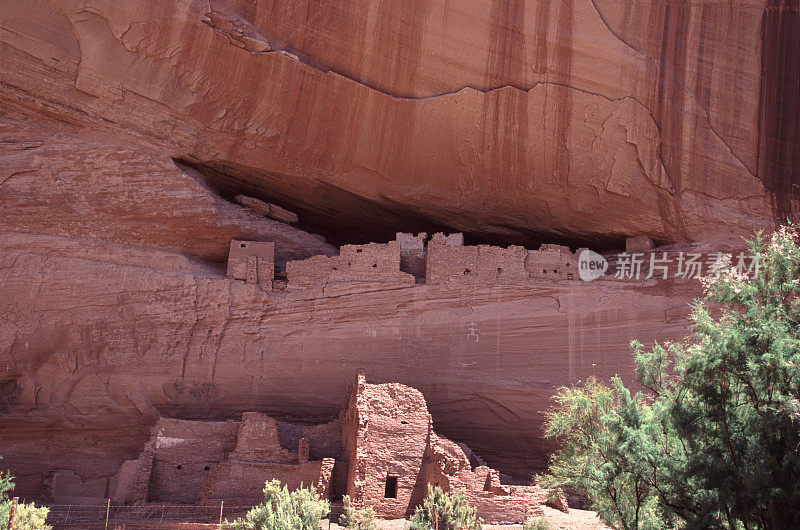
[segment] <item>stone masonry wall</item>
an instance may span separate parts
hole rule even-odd
[[[223,459],[235,446],[238,423],[234,421],[220,422],[209,422],[160,418],[154,429],[155,449],[149,486],[148,500],[175,503],[194,503],[197,499],[197,494],[200,484],[212,466]]]
[[[303,288],[337,282],[415,283],[414,276],[400,271],[400,243],[393,241],[386,244],[371,243],[364,245],[345,245],[340,248],[340,255],[331,257],[317,256],[308,259],[287,262],[287,288]]]
[[[271,290],[274,277],[274,242],[267,242],[232,240],[230,246],[227,267],[227,275],[235,279],[244,280],[248,283],[255,284],[265,290]]]
[[[330,495],[335,461],[331,458],[309,461],[310,445],[306,438],[299,438],[297,453],[286,450],[281,444],[276,420],[261,413],[245,411],[241,421],[212,422],[161,418],[153,429],[151,438],[145,445],[138,459],[125,462],[112,482],[114,486],[113,501],[119,503],[166,502],[171,503],[205,503],[222,499],[236,499],[242,503],[254,503],[263,499],[262,492],[265,481],[276,478],[293,490],[301,486],[314,487],[322,494]],[[318,425],[314,439],[324,447],[328,445],[324,433],[331,429]],[[331,443],[340,443],[339,434],[331,436]],[[68,493],[74,495],[77,488],[72,487]],[[334,428],[341,424],[336,420]]]
[[[442,239],[434,239],[428,242],[426,260],[426,283],[435,285],[440,284],[455,283],[471,285],[522,284],[534,278],[547,277],[561,279],[573,279],[577,271],[577,259],[567,248],[556,245],[544,245],[538,250],[528,250],[519,246],[510,246],[506,248],[488,245],[468,246],[459,246],[449,245]]]
[[[359,374],[355,389],[350,393],[350,401],[344,413],[344,451],[349,463],[347,493],[356,505],[372,507],[379,518],[404,518],[413,508],[414,493],[422,465],[430,427],[430,419],[423,396],[418,390],[399,384],[366,385],[363,374]],[[396,482],[396,488],[392,496],[387,497],[387,479]]]
[[[525,268],[528,273],[529,278],[544,277],[564,279],[573,279],[577,277],[577,256],[579,253],[574,254],[565,246],[549,244],[544,244],[537,250],[529,250],[525,262]]]
[[[344,449],[350,464],[347,491],[356,506],[371,506],[379,517],[394,518],[407,516],[422,502],[429,486],[439,486],[449,492],[462,491],[470,503],[477,508],[479,516],[489,523],[520,523],[530,517],[543,514],[541,506],[545,502],[546,492],[537,486],[507,486],[500,483],[499,472],[484,465],[474,468],[464,450],[456,443],[437,435],[433,430],[424,397],[415,389],[397,384],[367,384],[363,374],[359,374],[356,385],[352,387],[342,416]],[[397,487],[390,488],[389,481]]]
[[[292,490],[303,486],[315,488],[322,499],[348,493],[356,506],[372,508],[379,518],[406,518],[423,500],[430,486],[439,486],[448,492],[462,492],[481,518],[490,523],[519,523],[542,512],[547,492],[537,486],[511,486],[501,484],[499,472],[487,466],[468,449],[435,433],[424,397],[418,390],[398,383],[368,384],[361,371],[354,385],[349,388],[339,418],[327,424],[297,431],[309,435],[317,449],[342,455],[339,462],[329,457],[309,461],[312,443],[304,435],[296,439],[297,452],[292,452],[281,445],[280,426],[276,420],[262,413],[244,412],[241,421],[212,422],[168,419],[159,419],[138,460],[126,461],[112,483],[116,485],[115,502],[126,503],[156,502],[214,504],[221,500],[249,503],[260,502],[265,481],[276,479]],[[54,483],[64,486],[56,488],[61,495],[85,494],[86,484],[73,474],[62,473]],[[93,497],[105,494],[104,482],[90,487]],[[341,474],[343,485],[338,485],[337,473]],[[330,445],[341,443],[339,451]]]
[[[278,479],[292,491],[301,487],[318,487],[322,477],[323,461],[308,461],[301,464],[286,464],[258,461],[249,461],[227,460],[214,466],[199,487],[198,502],[203,503],[215,503],[221,499],[230,500],[245,504],[263,502],[263,489],[266,480]],[[327,484],[328,479],[323,481],[323,491],[327,491]]]
[[[426,280],[428,284],[456,283],[472,285],[488,285],[500,283],[517,284],[526,282],[528,278],[525,263],[528,251],[521,246],[512,246],[504,248],[487,245],[471,246],[450,246],[433,239],[428,245]]]
[[[398,232],[396,235],[396,240],[400,245],[400,254],[401,258],[400,265],[400,271],[411,274],[419,279],[425,277],[425,266],[426,258],[425,241],[427,238],[427,233],[423,232],[416,235]]]
[[[479,516],[487,523],[496,524],[511,524],[525,521],[531,517],[543,515],[542,506],[546,499],[546,491],[538,486],[511,486],[501,484],[498,471],[483,465],[472,468],[468,458],[459,445],[435,434],[431,435],[425,460],[425,481],[431,485],[437,485],[450,492],[462,492],[471,506],[475,507]]]

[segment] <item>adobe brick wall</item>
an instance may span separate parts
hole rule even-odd
[[[243,503],[257,502],[263,499],[262,491],[265,481],[277,478],[293,490],[301,486],[315,487],[326,495],[331,493],[335,462],[331,457],[313,461],[307,460],[312,446],[306,438],[299,439],[298,449],[304,449],[303,454],[290,452],[281,446],[276,419],[260,413],[245,412],[241,421],[211,422],[160,418],[152,431],[151,438],[145,445],[139,459],[125,462],[115,480],[114,503],[160,502],[193,504],[223,499],[237,499]],[[326,450],[325,433],[331,433],[330,427],[317,426],[309,431],[315,441],[325,442],[319,450]],[[72,487],[68,493],[72,495],[81,490]],[[340,423],[336,420],[333,427],[340,427]],[[336,434],[334,443],[340,439]]]
[[[281,446],[278,432],[278,428],[276,420],[264,414],[255,412],[245,412],[239,425],[235,450],[230,454],[230,458],[235,460],[256,461],[279,463],[297,463],[297,455],[288,451]]]
[[[426,257],[425,241],[427,238],[427,233],[423,232],[416,235],[409,233],[402,233],[398,232],[396,235],[396,240],[400,245],[400,270],[413,275],[416,279],[421,279],[425,277]]]
[[[415,283],[414,276],[400,271],[400,245],[396,240],[385,244],[371,243],[364,245],[345,245],[340,248],[340,255],[331,257],[317,256],[308,259],[287,262],[287,288],[294,289],[339,282]]]
[[[528,251],[521,246],[512,246],[505,248],[487,245],[471,246],[450,246],[439,240],[433,240],[428,244],[427,257],[426,283],[434,284],[456,283],[470,285],[515,284],[525,283],[529,276],[525,266]]]
[[[533,250],[529,251],[525,261],[525,268],[528,273],[529,278],[535,278],[540,277],[566,279],[578,279],[577,255],[572,254],[568,248],[555,245],[542,245],[539,250]]]
[[[211,467],[223,459],[235,447],[238,421],[216,422],[181,420],[161,418],[154,427],[155,449],[149,487],[148,501],[179,503],[194,503],[197,499],[197,494],[200,484]]]
[[[443,233],[439,232],[432,235],[431,241],[441,242],[448,246],[463,246],[464,238],[462,233],[454,233],[446,235]]]
[[[265,290],[271,290],[274,277],[274,242],[231,240],[227,265],[227,275],[235,279],[244,280],[248,283],[255,284]]]
[[[264,414],[255,412],[244,412],[241,422],[229,422],[237,428],[222,433],[223,441],[215,439],[205,440],[213,452],[203,458],[203,473],[195,466],[190,466],[199,479],[186,487],[193,489],[197,502],[204,503],[226,499],[234,499],[241,503],[256,503],[263,500],[263,488],[266,480],[278,479],[292,491],[303,486],[319,488],[323,491],[329,492],[334,460],[308,461],[309,444],[307,439],[301,437],[297,453],[292,453],[281,446],[276,420]],[[215,422],[187,422],[193,424],[207,425]],[[156,450],[156,465],[161,456]],[[205,458],[214,458],[210,464]],[[299,454],[304,447],[303,458]],[[222,453],[215,449],[223,449]]]
[[[542,245],[539,250],[527,250],[519,246],[510,246],[506,248],[488,245],[468,246],[449,245],[444,238],[433,239],[428,243],[426,259],[426,283],[435,285],[453,283],[468,285],[519,285],[536,278],[572,279],[577,277],[577,257],[566,247],[558,245]]]
[[[323,285],[331,282],[331,275],[335,268],[339,266],[339,260],[338,256],[329,257],[321,255],[317,255],[304,260],[296,260],[288,261],[286,265],[287,283],[287,288],[302,288],[317,285]]]
[[[145,443],[142,451],[137,459],[123,462],[119,472],[111,481],[111,497],[113,502],[119,504],[138,504],[148,502],[149,484],[152,472],[153,461],[155,450],[155,436]]]
[[[415,487],[421,470],[430,427],[430,419],[424,398],[418,390],[395,383],[375,385],[366,384],[363,374],[359,374],[358,381],[349,396],[350,400],[343,416],[345,426],[343,432],[344,452],[349,463],[347,491],[356,506],[371,506],[379,518],[403,518],[412,511]],[[386,477],[397,477],[396,498],[385,498]]]
[[[258,461],[243,461],[230,459],[216,464],[207,475],[199,487],[198,502],[207,503],[223,500],[234,500],[238,503],[245,504],[254,504],[264,501],[263,490],[265,481],[275,479],[279,480],[291,490],[295,490],[301,487],[317,487],[322,477],[323,461],[308,461],[302,464],[286,464]],[[324,485],[328,482],[323,480]]]
[[[446,491],[463,493],[470,504],[476,508],[478,516],[489,524],[510,524],[524,522],[527,518],[544,514],[541,505],[546,501],[546,491],[537,486],[509,486],[500,483],[499,472],[486,466],[479,466],[472,470],[468,457],[459,445],[434,433],[430,438],[425,461],[425,481],[431,485],[438,485]]]
[[[471,282],[471,275],[477,275],[478,247],[474,246],[464,247],[447,245],[440,240],[431,240],[427,245],[426,268],[426,284],[463,283]]]

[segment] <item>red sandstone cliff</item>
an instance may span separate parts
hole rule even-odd
[[[543,460],[538,428],[553,387],[595,375],[630,374],[627,341],[678,338],[685,332],[685,305],[699,290],[684,284],[609,285],[604,283],[486,288],[424,286],[368,293],[277,298],[223,277],[220,265],[232,237],[275,241],[277,262],[336,252],[318,233],[335,242],[387,241],[398,230],[458,229],[474,237],[513,242],[564,241],[596,246],[620,245],[626,235],[647,234],[660,243],[729,241],[796,211],[797,136],[800,126],[797,0],[693,2],[449,0],[304,2],[223,0],[2,0],[0,18],[0,453],[17,476],[22,495],[39,494],[48,468],[73,469],[87,479],[114,474],[122,461],[134,457],[158,415],[220,419],[253,409],[314,421],[331,416],[355,368],[364,367],[376,381],[396,381],[420,388],[442,433],[471,447],[503,470],[523,473]],[[297,212],[300,222],[290,227],[232,202],[241,193]]]
[[[537,1],[500,0],[450,3],[445,0],[385,3],[368,0],[290,3],[274,1],[49,1],[5,0],[1,12],[3,131],[14,140],[5,144],[4,204],[16,214],[5,216],[3,229],[41,231],[47,228],[18,217],[47,218],[61,195],[32,206],[23,197],[28,182],[56,171],[67,189],[133,195],[150,190],[165,202],[178,181],[169,158],[180,158],[205,169],[214,187],[231,197],[241,191],[283,204],[334,236],[347,237],[354,228],[374,237],[437,223],[468,232],[523,240],[532,235],[591,241],[620,241],[623,236],[644,232],[663,242],[737,236],[794,209],[795,138],[798,122],[796,3],[788,0],[745,1],[732,5],[704,2]],[[98,178],[115,162],[140,176],[121,185]],[[103,197],[84,196],[88,204],[74,214],[77,225],[103,210]],[[180,216],[187,207],[167,204],[159,212]],[[83,183],[69,176],[70,170],[89,173]],[[144,220],[149,212],[134,207],[131,217]],[[186,226],[179,217],[163,225]]]

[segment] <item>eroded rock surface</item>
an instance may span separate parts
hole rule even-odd
[[[521,477],[543,463],[548,447],[539,440],[542,417],[554,388],[589,377],[633,376],[628,341],[679,338],[685,334],[687,302],[700,293],[698,282],[543,281],[537,284],[494,286],[409,284],[389,289],[313,289],[280,295],[224,276],[224,270],[173,252],[145,250],[98,240],[0,233],[1,300],[7,301],[0,326],[0,361],[2,388],[3,463],[15,472],[22,492],[39,492],[46,469],[71,469],[86,480],[113,476],[124,460],[135,458],[158,417],[223,420],[251,410],[305,422],[327,421],[335,416],[354,371],[364,367],[375,382],[399,382],[419,389],[424,395],[440,434],[465,442],[491,465]]]
[[[332,285],[282,295],[224,277],[223,264],[231,239],[275,242],[276,265],[337,251],[317,233],[338,244],[389,240],[399,231],[455,229],[488,241],[576,243],[621,249],[628,237],[650,238],[656,244],[729,242],[796,210],[798,103],[798,7],[789,1],[690,2],[464,0],[297,2],[226,0],[2,0],[0,20],[0,453],[18,479],[20,496],[41,495],[48,472],[61,469],[60,483],[100,484],[139,452],[158,416],[222,421],[251,410],[309,422],[330,420],[355,368],[365,368],[376,382],[396,381],[422,390],[441,434],[467,442],[488,464],[522,476],[541,463],[548,448],[540,439],[541,415],[555,387],[594,376],[632,375],[628,341],[679,338],[686,332],[686,303],[700,293],[696,282],[548,282],[510,286],[415,285],[409,276],[392,288]],[[241,194],[298,214],[295,228],[232,202]],[[419,265],[401,251],[401,264],[419,275]]]
[[[771,224],[775,214],[794,210],[795,166],[785,145],[797,120],[796,69],[788,53],[798,21],[798,8],[765,0],[728,4],[571,0],[567,2],[473,1],[457,3],[435,0],[387,6],[372,0],[297,3],[228,1],[6,1],[0,20],[4,82],[1,92],[6,107],[21,106],[47,123],[35,142],[43,145],[21,159],[40,158],[43,169],[21,163],[17,179],[38,179],[62,165],[65,139],[101,138],[121,161],[143,157],[166,169],[171,156],[205,172],[215,188],[230,198],[240,193],[282,205],[343,240],[357,228],[362,240],[385,238],[397,230],[441,225],[484,236],[521,240],[544,235],[583,241],[619,242],[629,235],[646,234],[660,242],[728,238]],[[68,157],[91,176],[96,165],[105,163],[93,147]],[[27,117],[3,123],[11,132],[29,129]],[[19,149],[35,140],[26,133],[3,149]],[[149,183],[128,182],[131,195],[152,187]],[[761,20],[783,29],[763,37]],[[765,89],[780,96],[764,105]],[[163,175],[159,185],[172,185],[175,176]],[[145,146],[159,150],[157,155],[140,151]]]

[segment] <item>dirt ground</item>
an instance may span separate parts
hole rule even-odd
[[[610,528],[601,522],[596,513],[591,511],[573,509],[567,514],[548,507],[543,507],[546,518],[550,524],[551,530],[606,530]],[[376,521],[379,530],[408,530],[410,526],[407,520],[399,519],[397,520],[382,520]],[[483,525],[484,530],[522,530],[522,525]],[[330,530],[341,530],[344,528],[334,523],[330,523]],[[328,530],[327,520],[322,526],[322,530]]]

